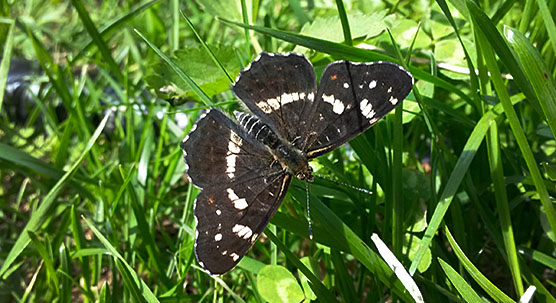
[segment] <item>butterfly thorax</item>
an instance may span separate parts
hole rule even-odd
[[[308,160],[306,154],[292,144],[281,138],[267,125],[255,116],[245,113],[236,111],[234,113],[239,123],[248,135],[267,146],[274,158],[282,167],[286,172],[302,180],[313,181],[312,168],[308,165]]]

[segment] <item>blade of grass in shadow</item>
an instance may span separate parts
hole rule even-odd
[[[51,246],[44,243],[38,239],[40,238],[32,231],[28,231],[28,235],[30,240],[40,256],[42,261],[43,261],[45,266],[48,273],[47,277],[49,281],[55,285],[55,288],[60,296],[60,285],[59,281],[54,264],[56,264],[52,257],[52,253],[47,247]],[[45,238],[45,241],[48,241],[48,238]]]
[[[135,188],[128,183],[126,187],[131,206],[136,222],[137,232],[137,236],[141,238],[150,260],[154,268],[152,270],[160,280],[166,287],[170,288],[170,279],[165,274],[163,262],[163,258],[160,257],[160,253],[156,244],[150,231],[151,229],[145,217],[149,212],[145,210],[143,206],[139,202]],[[122,169],[121,172],[122,179],[126,179],[125,173]]]
[[[547,190],[545,183],[530,147],[516,112],[512,104],[503,80],[491,47],[494,47],[492,40],[484,34],[482,25],[478,23],[475,17],[477,14],[469,3],[471,15],[478,31],[478,41],[481,45],[486,64],[491,75],[490,79],[500,100],[501,105],[503,106],[505,115],[513,134],[532,177],[547,218],[553,234],[556,234],[556,212]]]
[[[113,32],[128,21],[129,21],[138,14],[150,7],[159,2],[161,0],[150,0],[152,1],[147,1],[142,4],[140,4],[136,7],[132,8],[129,12],[111,21],[109,21],[107,26],[103,28],[100,32],[100,37],[106,38],[109,34]],[[69,65],[72,66],[87,53],[92,46],[97,43],[91,39],[91,41],[87,43],[71,61]]]
[[[354,286],[354,277],[350,275],[343,256],[338,250],[331,248],[330,250],[331,260],[333,264],[334,268],[334,272],[335,280],[339,292],[344,302],[357,302],[357,295]]]
[[[308,278],[311,283],[311,287],[319,299],[319,301],[326,302],[337,302],[334,296],[310,270],[294,255],[290,252],[289,248],[285,245],[267,228],[264,233],[271,241],[277,245],[281,252],[285,254],[287,259],[296,267]]]
[[[524,291],[516,248],[507,192],[505,183],[499,134],[497,124],[493,123],[490,128],[486,138],[488,159],[491,177],[493,182],[497,210],[502,234],[504,242],[504,249],[502,253],[506,254],[508,263],[512,276],[514,288],[518,297],[522,296]]]
[[[456,255],[458,259],[466,270],[481,287],[484,291],[490,295],[494,300],[498,302],[508,303],[512,303],[516,302],[513,300],[488,280],[473,264],[467,257],[456,242],[452,236],[448,228],[445,226],[444,231],[451,247]]]
[[[551,73],[547,67],[545,61],[537,50],[523,34],[515,29],[505,26],[504,31],[505,35],[508,42],[517,55],[522,64],[525,73],[530,81],[537,96],[548,124],[552,132],[553,138],[556,138],[556,84],[551,76]]]
[[[28,231],[37,231],[45,220],[48,218],[47,214],[55,204],[58,195],[78,169],[100,135],[112,113],[110,110],[105,116],[87,143],[84,149],[78,158],[67,172],[62,177],[44,198],[36,211],[31,214],[31,217],[20,235],[12,247],[0,269],[0,277],[3,276],[15,260],[27,246],[30,241]]]
[[[310,193],[311,214],[313,221],[314,240],[316,241],[353,255],[357,260],[371,272],[386,286],[393,290],[399,298],[406,302],[410,302],[412,299],[405,291],[404,287],[384,261],[356,234],[329,208],[316,196],[312,193]],[[307,233],[308,227],[306,222],[301,222],[277,212],[272,221],[275,224],[291,232],[293,232],[303,237],[307,237]],[[299,180],[294,180],[294,186],[291,186],[289,192],[301,205],[306,205],[306,193],[304,185]]]
[[[155,52],[159,57],[165,61],[180,78],[190,86],[190,87],[205,105],[213,107],[215,105],[212,101],[201,89],[181,68],[174,63],[157,47],[153,44],[141,33],[137,29],[133,29]]]
[[[136,302],[141,302],[142,297],[146,302],[155,303],[160,303],[156,297],[152,292],[147,284],[145,284],[133,269],[120,254],[117,250],[88,219],[83,218],[89,227],[98,239],[116,260],[116,265],[124,283],[124,284],[128,286],[128,290],[134,293],[134,297],[139,300]]]
[[[519,253],[524,255],[539,263],[551,268],[556,271],[556,258],[550,256],[540,251],[526,248],[524,248],[523,247],[518,249]]]
[[[413,274],[416,270],[439,227],[443,220],[444,216],[450,205],[479,147],[483,141],[490,126],[495,120],[496,117],[503,112],[503,108],[500,103],[490,111],[485,114],[479,121],[468,138],[463,150],[446,184],[423,237],[410,268],[409,273]]]
[[[446,262],[440,258],[437,258],[444,272],[452,284],[457,290],[460,295],[461,295],[465,302],[482,302],[482,300],[479,296],[473,289],[465,280],[465,279],[460,276],[457,271],[456,271]]]
[[[119,80],[123,80],[123,75],[118,65],[113,58],[108,46],[99,33],[96,27],[90,17],[81,0],[71,0],[72,4],[76,10],[85,28],[91,37],[98,48],[103,58],[108,65],[108,69],[110,69]]]
[[[2,112],[2,105],[4,97],[5,87],[6,89],[8,75],[11,56],[13,46],[14,36],[15,22],[12,21],[5,41],[4,48],[2,56],[2,60],[0,64],[0,112]]]
[[[35,158],[24,152],[9,145],[0,142],[0,159],[7,161],[33,171],[35,173],[53,180],[59,180],[64,175],[64,171],[53,167],[39,159]],[[69,182],[81,195],[91,200],[95,199],[94,195],[85,187],[84,187],[82,183],[86,183],[90,185],[96,185],[93,179],[74,176]]]
[[[294,33],[263,27],[246,25],[220,18],[216,18],[224,23],[254,30],[263,34],[306,47],[327,54],[340,57],[347,60],[368,62],[375,61],[387,61],[402,64],[399,60],[382,54],[367,50],[329,41]],[[450,83],[438,77],[436,77],[417,68],[410,67],[409,70],[415,78],[430,82],[436,85],[456,94],[468,103],[473,104],[467,93],[460,90]]]
[[[184,18],[197,39],[205,49],[215,64],[217,66],[222,70],[223,74],[225,74],[231,84],[235,81],[233,79],[226,70],[223,65],[220,61],[205,42],[200,36],[194,26],[189,19],[183,12],[184,11],[180,11],[183,17]]]

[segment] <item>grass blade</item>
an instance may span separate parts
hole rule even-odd
[[[482,302],[482,300],[479,296],[467,282],[446,262],[440,258],[437,258],[440,264],[446,275],[462,297],[465,302]]]
[[[455,165],[453,170],[439,199],[438,203],[423,237],[422,241],[409,270],[410,274],[414,274],[416,270],[439,227],[468,169],[480,146],[483,141],[488,130],[491,124],[495,122],[495,118],[502,113],[503,107],[499,104],[492,110],[486,113],[477,123],[471,134],[468,138],[463,150]]]
[[[149,288],[135,272],[133,269],[126,261],[117,250],[88,219],[84,218],[85,222],[93,232],[98,239],[105,247],[116,260],[120,264],[117,264],[125,284],[131,287],[130,291],[134,292],[134,296],[137,298],[143,298],[146,302],[153,303],[159,303],[159,301]]]
[[[461,263],[466,270],[473,278],[495,301],[500,302],[507,303],[511,303],[515,302],[487,279],[471,262],[464,253],[454,239],[451,234],[448,228],[445,227],[444,231],[451,247]]]
[[[187,74],[174,63],[157,47],[152,43],[141,33],[135,29],[135,31],[155,52],[161,58],[170,66],[183,81],[187,83],[190,87],[206,106],[214,106],[214,103],[212,101],[200,88]]]
[[[2,60],[0,64],[0,113],[2,110],[2,104],[4,99],[4,95],[6,87],[11,56],[13,46],[14,36],[15,22],[12,21],[6,39],[2,56]]]
[[[108,112],[103,119],[87,143],[85,148],[78,158],[67,172],[62,177],[44,198],[37,210],[32,214],[27,224],[11,249],[0,269],[0,276],[3,276],[15,260],[27,246],[29,244],[30,240],[28,232],[33,232],[38,230],[47,217],[47,213],[55,204],[58,195],[80,166],[100,135],[106,124],[112,112]]]
[[[505,35],[510,45],[516,53],[523,67],[524,71],[532,85],[549,126],[552,132],[552,136],[556,139],[556,84],[545,62],[540,54],[537,50],[525,36],[517,30],[507,26],[504,29]]]
[[[468,1],[468,7],[479,34],[477,36],[482,47],[484,57],[491,76],[491,80],[499,98],[510,126],[533,180],[553,234],[556,234],[556,211],[550,198],[545,184],[537,164],[515,110],[512,105],[506,88],[492,50],[495,46],[491,36],[487,36],[488,32],[483,31],[485,20],[475,18],[482,13],[475,5]]]
[[[82,21],[85,28],[91,37],[101,53],[103,58],[108,65],[108,67],[114,74],[118,79],[123,80],[123,75],[118,65],[113,58],[108,46],[99,33],[96,27],[92,21],[81,0],[71,0],[72,4],[77,11],[79,16]]]

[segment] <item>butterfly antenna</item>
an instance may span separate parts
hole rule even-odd
[[[344,186],[361,192],[366,194],[370,195],[374,194],[370,191],[366,189],[354,186],[350,184],[340,181],[334,179],[323,175],[317,174],[313,172],[313,175],[325,180],[339,184]]]
[[[310,191],[309,182],[305,181],[306,193],[307,210],[308,224],[309,237],[312,241],[313,237],[312,224],[311,220],[310,211],[310,205],[309,201],[310,197]]]

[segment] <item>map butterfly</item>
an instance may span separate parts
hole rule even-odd
[[[186,170],[191,182],[202,190],[195,200],[194,213],[196,220],[195,254],[200,266],[212,275],[220,275],[232,269],[248,251],[264,230],[281,203],[293,176],[302,180],[313,181],[312,171],[308,163],[312,159],[337,148],[368,129],[399,104],[409,93],[413,85],[413,76],[400,66],[388,62],[358,63],[339,61],[329,64],[324,71],[317,89],[313,66],[304,56],[296,53],[276,54],[264,52],[239,73],[232,90],[252,113],[234,112],[237,123],[216,108],[204,113],[181,144],[187,166]]]

